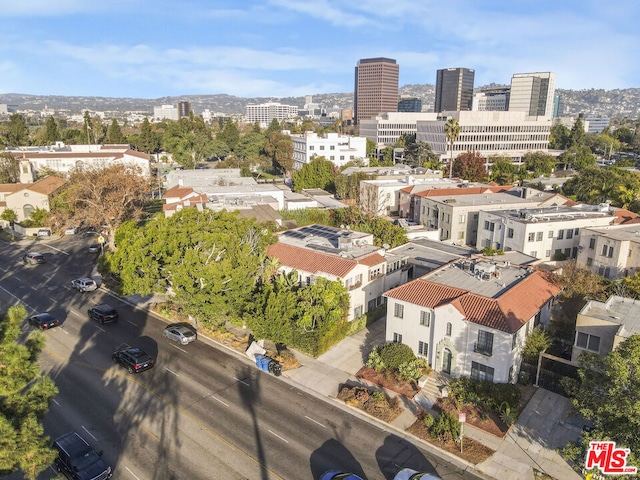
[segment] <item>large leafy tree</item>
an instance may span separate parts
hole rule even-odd
[[[466,152],[459,155],[453,162],[452,175],[459,178],[473,182],[484,182],[487,178],[487,173],[485,165],[486,159],[477,151],[475,152]]]
[[[235,154],[246,162],[250,163],[258,161],[264,148],[264,135],[259,132],[251,131],[241,136],[235,147]]]
[[[148,119],[145,117],[140,127],[140,133],[138,137],[136,146],[138,150],[149,154],[158,152],[161,145],[161,140],[158,134],[154,132]]]
[[[634,334],[620,344],[604,357],[586,352],[579,357],[579,377],[577,381],[565,380],[572,398],[573,405],[585,418],[593,423],[594,428],[584,440],[614,440],[619,448],[627,448],[631,449],[628,464],[637,466],[640,459],[640,438],[638,434],[640,427],[640,335]]]
[[[237,319],[246,305],[252,301],[252,295],[259,273],[266,246],[274,240],[271,228],[256,224],[254,220],[240,218],[236,212],[205,210],[201,212],[194,208],[186,208],[167,218],[161,216],[141,226],[129,221],[119,229],[116,236],[118,250],[107,255],[107,264],[110,271],[120,276],[123,294],[135,293],[146,294],[153,292],[170,293],[182,307],[183,311],[209,326],[217,326],[228,318]]]
[[[58,229],[71,224],[98,227],[105,224],[110,248],[115,249],[113,233],[125,221],[131,219],[139,219],[142,215],[142,207],[151,187],[151,179],[142,175],[139,169],[123,165],[114,165],[105,168],[89,169],[77,169],[72,172],[67,183],[60,193],[54,197],[51,215],[51,223],[53,227]]]
[[[570,146],[571,138],[571,130],[565,126],[560,123],[555,123],[551,128],[550,133],[550,137],[549,148],[559,150],[564,150]]]
[[[62,139],[60,130],[53,116],[49,116],[45,124],[44,129],[44,133],[42,139],[42,143],[45,145],[51,145],[58,141]]]
[[[580,146],[572,146],[560,155],[559,160],[567,165],[572,166],[574,169],[579,171],[596,165],[596,160],[590,148],[584,145]]]
[[[44,429],[41,422],[48,409],[50,400],[57,394],[57,389],[50,377],[41,374],[38,363],[38,357],[45,343],[45,336],[40,332],[34,332],[24,341],[18,341],[22,334],[21,325],[28,315],[24,306],[18,305],[10,308],[0,321],[0,475],[20,470],[27,479],[34,480],[51,464],[56,456],[56,452],[49,447],[50,441],[44,434]]]
[[[335,182],[336,174],[334,164],[323,157],[314,157],[310,162],[306,164],[300,169],[294,172],[292,178],[294,191],[298,192],[303,189],[312,188],[320,188],[332,193],[336,191]]]
[[[563,184],[562,189],[563,193],[585,203],[594,204],[610,201],[613,205],[621,207],[625,205],[634,211],[637,209],[635,192],[640,188],[640,177],[637,173],[613,167],[601,168],[592,167],[583,170]]]
[[[15,113],[10,115],[4,134],[4,141],[5,145],[15,147],[29,145],[29,131],[24,117],[19,114]]]
[[[526,170],[513,163],[509,157],[498,157],[490,159],[492,160],[489,179],[501,185],[512,185],[523,178],[523,173],[526,174]]]
[[[177,122],[171,122],[167,124],[167,128],[164,134],[164,146],[172,154],[174,159],[186,169],[193,169],[199,163],[210,157],[213,151],[213,140],[210,129],[204,122],[201,117],[195,117],[191,116],[187,118],[182,118]]]
[[[430,167],[440,168],[439,155],[433,152],[430,143],[415,140],[415,135],[410,136],[406,137],[404,151],[405,161],[407,165],[414,167],[423,167],[432,168]]]
[[[534,178],[541,176],[549,177],[553,172],[556,166],[556,160],[554,156],[540,151],[528,152],[523,156],[524,165],[527,171],[531,173]]]
[[[216,136],[216,138],[224,142],[228,146],[229,150],[234,151],[236,148],[240,140],[240,134],[238,126],[236,122],[232,120],[228,120],[224,125],[222,129]]]
[[[579,118],[578,118],[571,129],[569,147],[580,146],[584,146],[586,141],[586,134],[583,121]]]
[[[279,131],[272,131],[266,135],[265,144],[265,151],[273,163],[274,167],[281,171],[285,177],[288,177],[293,168],[293,143],[291,137]]]
[[[20,177],[19,160],[10,153],[8,152],[0,152],[0,183],[17,183]]]

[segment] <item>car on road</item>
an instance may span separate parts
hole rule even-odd
[[[52,313],[45,312],[29,317],[28,320],[29,324],[35,327],[39,328],[43,330],[49,329],[60,325],[60,320],[51,314]]]
[[[102,457],[102,452],[97,451],[91,447],[89,443],[76,432],[70,432],[56,439],[51,447],[58,451],[58,456],[55,460],[56,469],[70,479],[75,480],[106,480],[112,478],[112,469]]]
[[[115,308],[108,304],[100,304],[88,309],[88,314],[91,319],[96,321],[102,324],[115,322],[119,319],[119,315]]]
[[[75,235],[78,231],[78,227],[72,226],[68,228],[64,231],[65,236],[66,235]]]
[[[43,254],[35,252],[29,252],[22,257],[23,262],[28,265],[36,265],[46,263],[46,260]]]
[[[89,245],[89,252],[92,253],[96,253],[100,252],[100,245],[96,243]]]
[[[188,323],[184,322],[174,323],[167,326],[163,331],[163,335],[169,339],[180,343],[184,345],[194,342],[197,338],[197,330],[193,326]]]
[[[98,287],[97,283],[93,279],[85,277],[81,277],[71,281],[71,287],[81,292],[87,292],[96,290]]]
[[[394,480],[443,480],[436,474],[428,473],[424,472],[420,472],[409,468],[404,468],[397,473],[393,479]]]
[[[112,355],[113,362],[125,367],[129,373],[138,373],[153,368],[156,360],[138,347],[127,345],[129,344],[120,344],[115,350]]]
[[[321,475],[319,480],[363,480],[361,477],[355,474],[347,472],[340,470],[329,470]]]

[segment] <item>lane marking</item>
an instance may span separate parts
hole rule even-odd
[[[56,400],[54,399],[56,398],[52,398],[52,400],[56,405],[60,406],[60,403]]]
[[[174,372],[168,368],[166,367],[163,368],[177,377],[179,377],[179,373],[178,375],[176,372]]]
[[[88,429],[83,426],[80,427],[97,442],[98,440]]]
[[[281,440],[288,444],[290,442],[288,441],[279,435],[270,430],[267,431]]]
[[[236,377],[232,377],[235,379],[239,382],[245,385],[246,386],[250,386],[249,384],[242,380]]]
[[[177,349],[185,353],[189,353],[187,351],[172,343],[171,344],[172,346]]]
[[[67,252],[59,249],[50,245],[46,244],[42,244],[42,246],[44,246],[48,248],[50,248],[64,254],[68,256],[71,254]]]
[[[306,418],[311,421],[324,428],[326,428],[327,427],[323,424],[310,417],[305,415],[305,419]]]
[[[126,469],[132,476],[138,480],[140,480],[138,476],[137,476],[127,467],[125,467],[125,471]]]
[[[102,328],[97,324],[94,326],[101,331],[104,332],[106,332],[106,330]]]
[[[129,320],[126,320],[127,322],[135,326],[138,326],[137,323],[134,322]]]
[[[25,305],[28,309],[29,309],[36,314],[38,310],[34,308],[30,305],[12,293],[1,286],[0,285],[0,289],[16,300],[21,304]]]
[[[226,403],[220,399],[213,395],[211,395],[211,399],[212,398],[222,404],[228,407],[229,407],[229,404]]]

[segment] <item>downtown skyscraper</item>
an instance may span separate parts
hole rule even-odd
[[[354,120],[356,124],[363,119],[370,119],[381,113],[392,112],[397,112],[399,95],[398,83],[399,79],[399,66],[394,59],[379,57],[377,58],[363,59],[359,60],[355,69],[354,108]]]

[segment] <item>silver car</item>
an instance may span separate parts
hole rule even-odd
[[[436,474],[421,472],[408,468],[404,468],[398,472],[394,478],[394,480],[441,480],[441,478]]]
[[[97,290],[98,286],[94,280],[90,278],[82,277],[84,278],[78,278],[71,281],[71,287],[81,292],[87,292]]]
[[[195,328],[188,323],[182,322],[168,325],[163,331],[163,335],[169,339],[180,343],[184,345],[194,342],[197,338],[197,332]]]

